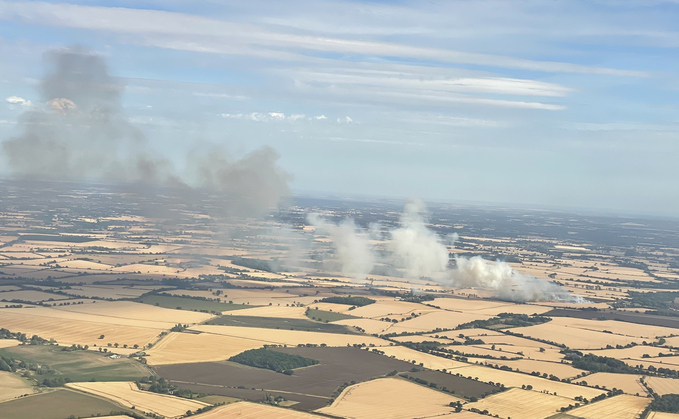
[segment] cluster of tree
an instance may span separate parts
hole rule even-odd
[[[162,394],[171,394],[180,397],[191,399],[197,398],[205,396],[205,394],[199,393],[193,393],[191,390],[179,388],[161,377],[150,376],[148,377],[144,377],[137,381],[137,386],[141,388],[143,384],[147,385],[145,390],[152,392]]]
[[[71,382],[71,379],[66,377],[67,378],[61,377],[52,377],[48,378],[44,378],[41,382],[40,380],[40,385],[46,387],[59,387],[63,386],[67,383]]]
[[[296,355],[293,355],[266,349],[251,349],[229,358],[230,361],[254,367],[267,369],[288,375],[292,375],[294,369],[318,364],[320,361]]]
[[[73,344],[69,347],[64,347],[60,350],[62,351],[71,352],[73,351],[84,350],[82,351],[87,350],[89,349],[89,345],[85,345],[83,346],[79,344]]]
[[[673,413],[679,413],[679,394],[666,394],[660,397],[656,397],[654,401],[649,406],[652,411],[668,412]]]
[[[278,261],[274,260],[267,260],[252,258],[243,258],[240,257],[232,259],[231,263],[235,265],[242,266],[252,269],[257,270],[275,273],[280,272],[284,270]]]
[[[457,329],[488,328],[500,324],[515,327],[525,327],[545,323],[551,321],[550,317],[538,315],[532,315],[508,313],[501,313],[497,316],[489,319],[477,320],[470,322],[461,324],[457,326]]]
[[[570,351],[565,357],[566,360],[572,360],[572,367],[594,372],[623,373],[640,373],[639,370],[631,367],[624,362],[615,358],[590,354],[583,355],[577,351]]]
[[[177,324],[171,328],[170,331],[173,332],[182,332],[188,328],[188,325]]]
[[[349,305],[359,307],[364,306],[375,303],[376,301],[372,299],[366,297],[356,296],[334,296],[332,297],[327,297],[320,300],[320,302],[340,304]]]
[[[406,293],[402,293],[394,291],[384,290],[371,288],[370,291],[374,294],[398,298],[403,301],[409,302],[420,303],[427,301],[431,301],[436,298],[433,294],[418,294],[411,292]]]
[[[679,298],[679,292],[668,291],[648,292],[644,292],[628,291],[629,299],[618,302],[617,306],[636,307],[647,307],[655,309],[667,309],[672,308],[675,298]]]
[[[35,335],[29,338],[26,334],[17,332],[12,332],[4,328],[0,328],[0,339],[16,339],[25,344],[33,345],[46,344],[50,344],[57,343],[53,340],[48,340]]]

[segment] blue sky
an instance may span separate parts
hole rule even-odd
[[[280,164],[293,175],[292,190],[393,197],[420,197],[424,199],[544,207],[564,207],[677,216],[679,203],[677,164],[679,156],[679,1],[503,1],[354,2],[338,1],[91,1],[68,2],[0,2],[0,141],[16,135],[18,116],[41,99],[36,87],[45,70],[41,59],[45,51],[74,44],[87,45],[107,59],[111,73],[125,82],[125,115],[147,135],[149,149],[171,157],[181,172],[182,157],[197,147],[218,143],[237,156],[268,144],[281,154]]]

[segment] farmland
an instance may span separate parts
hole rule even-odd
[[[346,417],[403,417],[445,415],[456,409],[450,402],[463,402],[458,418],[483,418],[471,409],[505,417],[596,417],[614,406],[620,417],[634,417],[651,399],[641,380],[658,395],[679,393],[672,370],[679,370],[677,316],[646,314],[641,301],[673,312],[678,271],[670,265],[679,252],[670,235],[660,228],[635,230],[590,219],[586,224],[560,221],[589,239],[576,239],[552,226],[561,215],[534,216],[529,227],[496,211],[480,222],[470,211],[435,208],[436,223],[426,227],[448,235],[458,229],[464,238],[447,247],[449,254],[481,255],[490,265],[502,254],[518,272],[556,280],[565,291],[591,300],[513,302],[501,300],[496,290],[480,286],[452,287],[440,278],[410,277],[399,264],[383,263],[363,279],[343,274],[335,262],[332,238],[315,231],[306,218],[307,211],[324,211],[332,219],[357,216],[369,224],[386,216],[382,238],[399,224],[398,209],[379,205],[354,211],[343,204],[301,200],[298,210],[267,219],[238,220],[201,213],[202,209],[218,206],[213,200],[190,207],[163,202],[177,218],[166,219],[159,214],[138,214],[138,204],[111,206],[92,193],[89,202],[81,215],[56,209],[60,218],[40,218],[41,201],[32,195],[22,196],[33,210],[17,211],[0,198],[0,301],[0,354],[30,368],[13,367],[18,373],[3,372],[0,397],[31,396],[0,402],[0,417],[15,417],[20,408],[39,418],[88,417],[127,409],[179,417],[208,403],[231,403],[195,416],[209,419],[223,416],[313,418],[318,412]],[[664,242],[663,249],[647,250],[648,244],[601,244],[585,225],[635,236],[641,230]],[[230,358],[267,346],[265,350],[319,361],[276,368],[278,358],[269,356],[264,364],[231,362]],[[626,375],[600,371],[586,358],[589,353],[622,361]],[[152,376],[166,380],[156,393],[138,390],[131,382]],[[233,263],[235,259],[285,266],[285,272],[270,272]],[[83,205],[71,193],[45,194],[65,207]],[[69,388],[53,389],[40,385],[46,377],[70,380]],[[370,240],[379,254],[388,255],[392,251],[386,240]],[[27,404],[32,399],[55,404],[54,412],[38,411],[42,404]],[[189,401],[166,393],[188,390],[198,399]],[[599,401],[564,412],[558,411],[585,399]],[[598,400],[615,387],[626,394]],[[69,399],[75,403],[72,412],[61,409]],[[283,220],[296,227],[282,234]],[[288,258],[291,246],[303,253]],[[32,335],[58,343],[45,345]],[[536,313],[535,322],[518,322]]]
[[[86,383],[68,383],[67,387],[98,396],[103,397],[113,402],[124,406],[130,408],[171,418],[183,416],[189,410],[196,410],[206,406],[207,404],[199,402],[166,395],[152,393],[139,390],[134,382],[88,382]]]
[[[450,412],[453,410],[448,404],[462,400],[403,380],[392,378],[384,378],[354,385],[346,388],[330,406],[317,410],[321,413],[344,417],[359,418],[409,418],[442,415]]]
[[[650,402],[649,399],[632,396],[623,394],[584,406],[575,409],[568,412],[569,417],[589,419],[636,419]]]

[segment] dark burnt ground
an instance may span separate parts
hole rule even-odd
[[[292,407],[302,410],[312,410],[327,405],[336,390],[345,383],[360,382],[383,376],[393,371],[403,372],[412,370],[412,364],[353,347],[313,348],[294,348],[271,348],[274,350],[318,360],[318,365],[298,369],[290,376],[268,370],[249,367],[229,362],[215,362],[167,365],[154,367],[157,373],[179,387],[199,392],[245,398],[254,401],[260,401],[266,393],[263,389],[274,395],[280,394],[287,399],[300,402]]]
[[[420,383],[444,391],[446,391],[455,395],[464,397],[468,399],[471,397],[481,398],[501,390],[500,388],[493,385],[452,374],[429,370],[424,370],[416,372],[408,372],[401,374],[404,378],[411,377],[426,381],[427,383]],[[435,387],[431,384],[437,385]]]

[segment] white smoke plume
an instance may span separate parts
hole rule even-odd
[[[392,265],[403,269],[407,278],[435,277],[443,273],[447,270],[449,259],[449,253],[441,238],[425,225],[425,216],[426,208],[424,202],[420,200],[409,200],[406,204],[400,219],[400,227],[390,231],[391,239],[388,246],[392,253]]]
[[[353,219],[346,219],[338,224],[331,223],[323,219],[317,214],[309,214],[308,221],[315,227],[318,233],[329,236],[335,250],[335,259],[339,263],[341,272],[348,276],[359,280],[365,279],[375,265],[375,260],[374,249],[370,242],[370,238],[367,232],[359,230]]]
[[[455,256],[456,268],[449,272],[453,287],[477,287],[496,290],[500,299],[518,302],[539,301],[563,301],[578,302],[578,297],[571,294],[560,286],[552,282],[521,273],[515,270],[505,262],[499,261],[491,263],[478,256],[468,258]]]
[[[401,270],[404,276],[411,279],[429,278],[444,286],[457,288],[468,287],[476,287],[494,290],[500,299],[517,302],[540,301],[554,301],[585,302],[582,298],[570,293],[557,284],[547,280],[520,273],[503,261],[489,262],[478,256],[470,258],[455,255],[455,267],[450,269],[450,257],[446,244],[452,245],[459,237],[456,233],[447,236],[445,240],[427,226],[426,208],[422,200],[408,200],[400,219],[400,226],[387,232],[387,241],[388,257],[379,258],[369,240],[371,237],[378,239],[383,236],[376,231],[376,225],[366,231],[359,229],[351,219],[347,219],[337,225],[323,220],[314,214],[309,217],[309,222],[316,227],[319,233],[329,235],[335,248],[335,255],[343,273],[358,279],[364,279],[377,263],[385,263]]]

